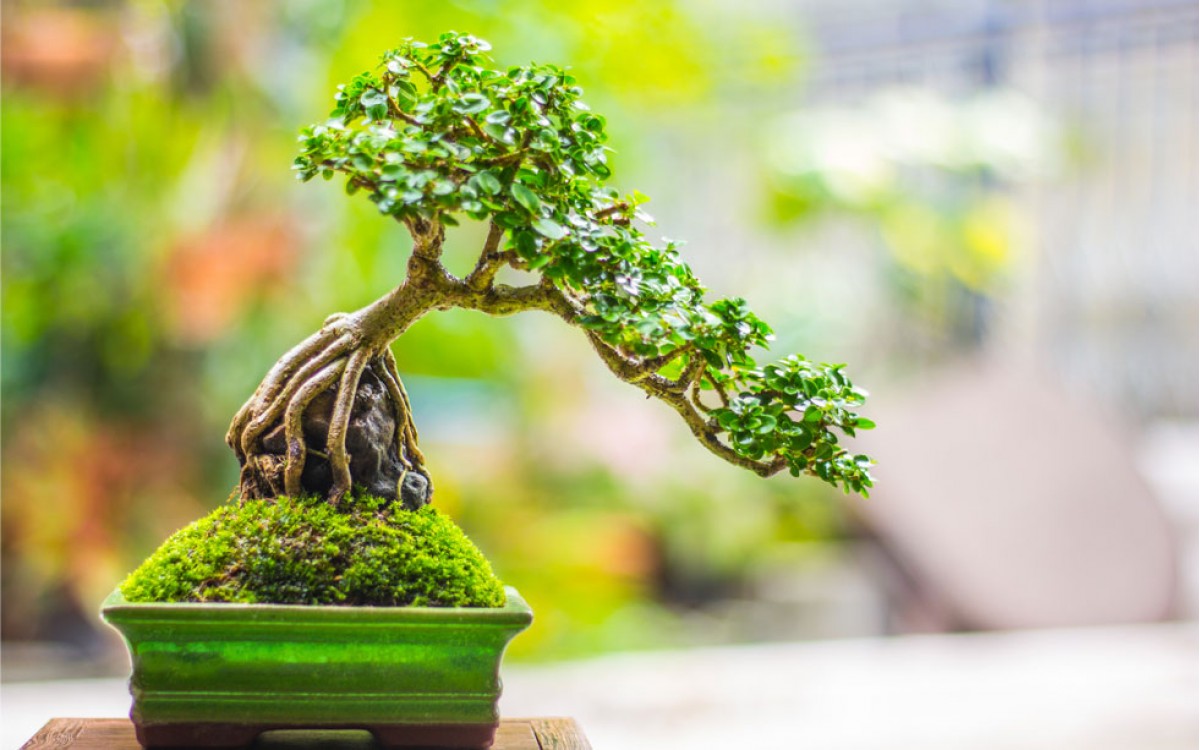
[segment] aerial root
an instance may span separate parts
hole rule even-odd
[[[336,505],[351,488],[351,478],[348,455],[346,449],[346,436],[360,377],[373,355],[369,350],[360,348],[354,351],[343,369],[332,414],[330,420],[326,446],[333,482],[328,498],[330,503]]]
[[[411,404],[399,372],[395,358],[389,347],[385,349],[382,356],[384,380],[390,391],[397,410],[397,437],[402,457],[411,469],[424,469],[425,458],[418,446],[419,438],[412,414]]]
[[[304,490],[302,479],[309,452],[329,462],[332,482],[327,498],[334,505],[351,489],[352,479],[346,442],[361,376],[369,366],[387,390],[397,423],[394,436],[397,455],[405,472],[414,471],[424,473],[424,457],[420,450],[409,398],[401,380],[394,356],[386,345],[379,348],[363,342],[345,316],[335,315],[327,319],[322,330],[295,346],[273,366],[255,392],[233,419],[226,438],[242,465],[240,487],[243,498],[301,494]],[[335,394],[324,453],[307,443],[304,424],[306,412],[318,396],[332,389]],[[282,425],[285,443],[284,455],[266,452],[262,444],[263,436]]]
[[[403,404],[403,388],[400,383],[387,368],[384,357],[379,357],[376,362],[379,376],[387,389],[394,407],[396,422],[394,434],[394,438],[400,448],[399,457],[406,470],[412,470],[415,466],[405,450],[406,427],[404,419],[405,411]]]
[[[287,456],[284,475],[284,491],[287,496],[295,497],[302,493],[301,478],[306,461],[307,447],[304,439],[302,420],[305,410],[317,396],[332,386],[341,375],[347,361],[343,358],[330,363],[302,384],[288,402],[284,417],[287,448]]]
[[[235,416],[226,435],[226,441],[241,462],[252,452],[246,448],[244,437],[247,426],[262,409],[262,405],[275,400],[281,390],[290,382],[295,371],[343,335],[346,326],[338,325],[342,320],[331,315],[321,330],[311,335],[287,352],[275,363],[252,395],[239,410]]]
[[[264,400],[260,401],[260,412],[241,431],[240,446],[244,454],[248,455],[253,452],[255,443],[264,432],[277,422],[291,402],[298,389],[310,380],[314,374],[321,370],[332,361],[345,357],[352,347],[353,339],[348,333],[339,338],[318,354],[295,370],[269,403]],[[263,408],[262,403],[268,404]]]

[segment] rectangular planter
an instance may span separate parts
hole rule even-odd
[[[248,747],[261,732],[278,729],[366,729],[385,747],[489,747],[498,724],[499,664],[508,642],[532,622],[532,611],[514,588],[507,587],[507,603],[501,608],[373,607],[184,603],[128,603],[117,590],[104,601],[101,617],[123,634],[131,655],[132,718],[140,742],[147,747]]]

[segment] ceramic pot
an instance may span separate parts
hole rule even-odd
[[[146,747],[246,747],[263,731],[282,729],[367,729],[384,748],[417,747],[485,748],[491,745],[499,720],[497,703],[501,690],[498,667],[508,642],[532,623],[532,611],[514,588],[508,587],[506,604],[499,608],[378,607],[184,603],[129,603],[116,591],[105,600],[101,614],[124,637],[131,655],[132,718],[139,742]]]

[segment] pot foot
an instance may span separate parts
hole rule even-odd
[[[136,734],[139,743],[147,750],[163,750],[184,748],[229,749],[251,747],[258,736],[265,728],[251,725],[230,723],[198,722],[147,725],[135,724]]]

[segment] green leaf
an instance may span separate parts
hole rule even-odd
[[[760,419],[760,423],[756,430],[761,435],[765,435],[774,431],[778,422],[775,417],[768,415],[763,415]]]
[[[455,108],[460,112],[467,114],[475,114],[488,108],[490,102],[488,98],[482,94],[473,93],[469,93],[463,95],[459,103]]]
[[[475,179],[483,190],[492,196],[499,193],[502,187],[500,180],[495,175],[488,171],[481,171],[475,177]]]
[[[738,422],[737,415],[727,409],[720,409],[715,412],[718,423],[721,427],[727,431],[732,429]]]
[[[416,87],[409,81],[401,80],[395,82],[396,98],[401,107],[407,109],[418,99],[418,93]]]
[[[538,242],[535,236],[531,233],[527,231],[518,231],[514,233],[514,243],[519,255],[528,261],[535,257],[538,251]]]
[[[515,211],[504,211],[493,216],[493,221],[503,228],[508,229],[515,229],[525,225],[525,220],[522,214]]]
[[[507,143],[512,141],[509,129],[505,125],[493,122],[488,122],[482,126],[482,130],[496,140]]]
[[[510,189],[511,193],[518,203],[531,213],[537,215],[541,206],[541,201],[535,193],[523,184],[518,182],[513,184]]]
[[[388,98],[383,92],[375,89],[369,89],[364,92],[360,98],[360,102],[368,118],[372,120],[382,120],[386,118],[388,113]]]
[[[568,234],[567,230],[559,224],[549,219],[541,218],[534,221],[532,224],[533,229],[543,236],[553,240],[560,240]]]

